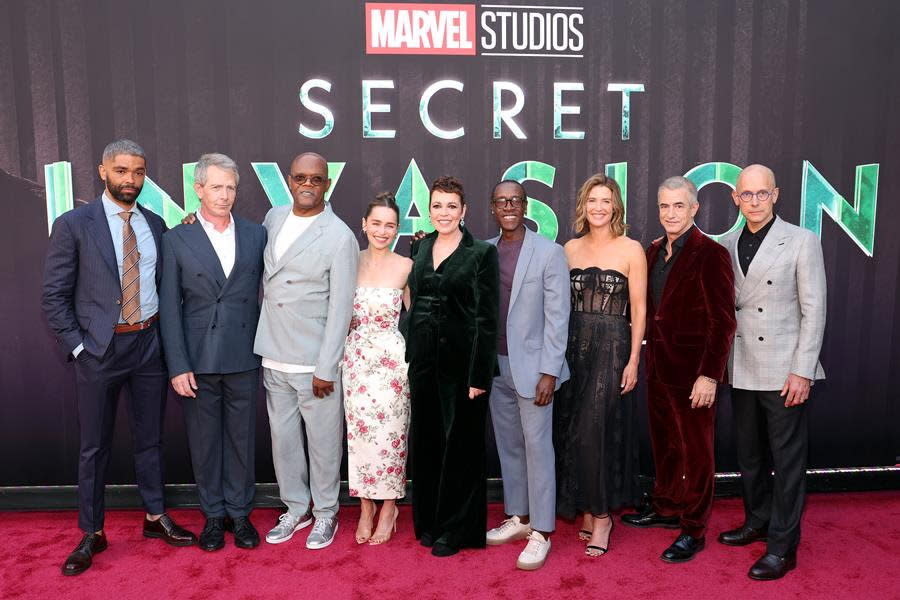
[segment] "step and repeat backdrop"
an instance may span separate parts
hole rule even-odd
[[[428,184],[439,175],[452,174],[464,181],[469,205],[466,223],[481,238],[495,234],[487,203],[492,184],[505,177],[523,181],[529,196],[529,227],[561,243],[571,238],[575,194],[582,181],[597,171],[614,176],[626,192],[628,233],[645,244],[662,234],[655,206],[656,187],[667,175],[686,174],[701,188],[698,226],[713,237],[743,225],[729,195],[740,167],[759,161],[774,168],[781,191],[777,214],[818,234],[823,245],[828,279],[828,320],[822,357],[828,380],[816,384],[810,404],[811,467],[894,465],[900,450],[900,414],[895,378],[900,369],[900,220],[897,216],[900,154],[900,6],[892,0],[620,0],[510,4],[311,2],[293,0],[9,1],[0,3],[0,313],[0,486],[73,484],[76,480],[78,433],[72,368],[61,355],[40,311],[41,276],[50,225],[56,217],[102,192],[97,169],[103,147],[117,137],[133,138],[148,151],[149,176],[139,201],[174,225],[198,204],[191,187],[193,164],[203,152],[223,152],[237,160],[242,175],[235,212],[259,222],[271,206],[291,202],[283,175],[294,155],[313,150],[327,157],[333,182],[328,198],[338,215],[357,231],[365,205],[378,191],[394,191],[403,210],[396,250],[407,254],[410,233],[428,228]],[[167,481],[192,482],[180,404],[172,394],[166,418]],[[125,395],[120,405],[110,483],[133,482]],[[718,471],[735,470],[730,406],[724,391],[717,430]],[[274,481],[264,401],[259,402],[258,481]],[[652,475],[645,432],[642,465]]]

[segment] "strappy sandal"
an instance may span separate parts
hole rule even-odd
[[[585,549],[585,554],[590,557],[594,558],[602,556],[609,551],[608,546],[610,545],[609,541],[611,538],[615,522],[611,515],[608,514],[606,518],[609,518],[611,523],[608,536],[607,547],[603,547],[595,545],[587,545]]]

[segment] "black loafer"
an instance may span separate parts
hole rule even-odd
[[[251,549],[257,547],[260,542],[259,534],[247,516],[231,518],[226,519],[225,524],[226,530],[233,532],[235,540],[236,547],[244,549]]]
[[[680,563],[692,560],[697,553],[705,548],[705,538],[695,538],[687,534],[681,534],[672,545],[667,548],[660,557],[663,561],[671,563]]]
[[[92,533],[90,534],[85,534],[76,548],[67,558],[62,567],[62,573],[67,576],[77,575],[85,571],[92,566],[92,556],[103,551],[107,548],[107,537],[102,533]]]
[[[718,536],[718,541],[723,544],[733,546],[745,546],[754,542],[761,541],[767,541],[767,529],[757,529],[745,525],[736,529],[723,532]]]
[[[621,517],[622,522],[628,525],[641,528],[658,527],[676,529],[680,527],[680,520],[678,516],[667,517],[660,515],[652,509],[648,509],[639,513],[626,514]]]
[[[200,535],[199,541],[199,545],[202,550],[209,552],[215,551],[224,547],[225,543],[225,534],[224,517],[213,517],[207,519],[203,530]]]
[[[198,541],[195,535],[176,524],[173,519],[164,513],[155,521],[151,521],[145,517],[143,528],[143,536],[147,538],[157,538],[161,539],[170,545],[180,547],[193,545]]]
[[[751,568],[748,573],[749,577],[756,580],[773,580],[781,578],[796,567],[796,551],[792,551],[783,557],[772,553],[767,553],[758,560]]]

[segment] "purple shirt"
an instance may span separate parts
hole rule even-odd
[[[504,356],[508,356],[507,339],[507,319],[510,303],[513,281],[518,259],[524,239],[517,241],[504,241],[501,237],[497,245],[499,258],[500,276],[500,290],[499,319],[497,341],[497,353]]]

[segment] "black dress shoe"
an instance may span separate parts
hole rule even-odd
[[[199,537],[199,545],[202,550],[210,552],[218,550],[224,547],[225,543],[225,521],[224,517],[207,518],[204,528]]]
[[[671,563],[680,563],[689,561],[694,558],[695,554],[704,549],[705,545],[705,538],[695,538],[687,534],[681,534],[672,545],[665,550],[660,557],[663,561]]]
[[[455,547],[440,541],[438,541],[433,544],[431,552],[433,556],[440,557],[446,557],[454,555],[458,553],[459,549]]]
[[[723,544],[733,546],[744,546],[757,541],[767,541],[767,529],[757,529],[745,525],[739,528],[733,530],[722,532],[718,537],[718,541]]]
[[[621,517],[622,522],[628,525],[641,528],[656,527],[675,529],[680,527],[680,519],[676,516],[669,517],[661,516],[652,509],[648,509],[642,512],[626,514]]]
[[[767,553],[758,560],[751,568],[748,573],[749,578],[760,580],[774,580],[782,577],[796,567],[796,551],[794,550],[783,557],[772,553]]]
[[[257,547],[260,542],[259,534],[247,516],[225,519],[225,527],[227,531],[231,531],[234,535],[236,547],[244,549],[251,549]]]
[[[420,543],[422,546],[430,548],[434,545],[434,539],[432,534],[428,533],[423,533],[420,538]]]
[[[107,548],[107,539],[103,533],[92,533],[90,534],[85,534],[76,548],[67,558],[62,568],[62,573],[68,576],[77,575],[87,570],[92,564],[92,556],[99,553]]]
[[[177,525],[168,515],[164,513],[155,521],[151,521],[145,517],[143,529],[143,536],[149,538],[160,538],[170,545],[181,547],[194,545],[197,541],[196,536],[190,532]]]

